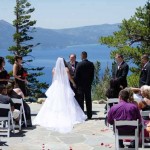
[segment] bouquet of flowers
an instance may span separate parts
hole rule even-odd
[[[23,70],[22,77],[25,78],[29,75],[28,74],[26,70]]]
[[[10,79],[10,75],[8,73],[6,76],[6,79]]]

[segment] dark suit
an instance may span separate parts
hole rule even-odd
[[[91,118],[92,116],[92,108],[91,91],[91,87],[94,77],[94,67],[93,63],[89,61],[87,59],[83,60],[84,61],[78,63],[76,69],[75,76],[75,80],[77,87],[77,100],[79,104],[83,111],[84,109],[84,98],[86,102],[87,114],[88,118]]]
[[[72,77],[74,77],[75,72],[76,68],[76,67],[78,63],[76,60],[74,65],[70,64],[72,63],[70,62],[67,63],[69,71]]]
[[[68,62],[67,64],[71,77],[72,75],[73,80],[74,78],[76,67],[78,63],[79,62],[75,61],[75,64],[72,65],[71,62]],[[77,99],[77,92],[76,88],[74,88],[72,83],[70,81],[70,85],[75,94],[75,98]]]
[[[148,62],[146,66],[142,68],[139,81],[139,85],[140,87],[144,85],[146,85],[150,86],[150,62]]]
[[[115,65],[112,71],[112,78],[117,80],[120,86],[124,87],[123,88],[127,87],[127,76],[129,69],[129,67],[127,63],[123,61],[119,67],[118,68],[118,64]]]

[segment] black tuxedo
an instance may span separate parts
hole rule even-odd
[[[70,60],[67,64],[69,71],[69,72],[73,79],[74,79],[75,71],[78,63],[79,62],[75,61],[75,64],[71,64]],[[72,83],[70,81],[70,85],[75,94],[75,98],[77,99],[77,92],[76,88],[74,88]]]
[[[142,68],[139,81],[139,85],[140,87],[144,85],[146,85],[150,86],[150,62],[148,62],[146,66]]]
[[[74,65],[72,65],[70,61],[67,63],[69,71],[72,77],[74,77],[75,72],[76,68],[76,67],[78,63],[76,60]]]
[[[122,65],[117,66],[119,65],[117,64],[116,63],[112,71],[112,78],[117,80],[120,86],[124,87],[123,88],[127,87],[127,76],[129,69],[129,67],[127,63],[123,61],[121,64]]]
[[[89,61],[87,59],[83,60],[84,61],[78,63],[76,69],[75,76],[75,80],[77,87],[77,100],[79,104],[83,111],[84,109],[84,98],[86,102],[87,114],[88,118],[91,118],[92,116],[92,108],[91,91],[91,87],[94,77],[94,67],[93,63]]]

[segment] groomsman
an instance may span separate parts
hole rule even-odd
[[[129,68],[128,64],[124,61],[123,55],[119,54],[116,54],[115,58],[117,63],[116,64],[113,68],[112,73],[112,78],[118,81],[118,83],[120,86],[120,88],[125,89],[123,88],[127,87],[127,77],[129,69]]]
[[[148,55],[144,54],[141,58],[142,68],[139,81],[139,87],[144,86],[142,85],[146,85],[150,86],[150,64]]]
[[[84,100],[86,101],[86,105],[87,115],[88,119],[91,119],[92,117],[92,108],[91,91],[91,87],[94,77],[94,67],[93,63],[88,60],[87,57],[87,52],[83,51],[81,54],[81,57],[82,61],[77,64],[75,75],[75,80],[77,87],[77,100],[79,104],[83,111],[84,111]]]

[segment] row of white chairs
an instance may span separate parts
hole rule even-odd
[[[137,121],[116,121],[115,119],[115,135],[116,143],[115,141],[116,149],[117,150],[119,150],[119,139],[135,139],[135,145],[136,145],[135,149],[138,149],[139,134],[137,133],[139,133],[138,128],[139,124],[137,119]],[[131,136],[132,135],[126,136],[121,136],[123,135],[119,136],[118,134],[118,131],[116,127],[119,126],[124,126],[122,125],[137,126],[136,130],[135,131],[135,135]],[[148,143],[149,142],[145,142],[145,140],[150,140],[150,137],[145,137],[144,130],[146,129],[146,125],[144,124],[144,120],[142,120],[142,148],[144,148],[146,146],[150,146],[150,142]],[[108,117],[108,113],[110,109],[110,104],[114,105],[115,104],[119,102],[119,99],[117,98],[107,98],[107,115]],[[141,116],[144,117],[149,117],[150,113],[150,111],[141,111]],[[109,123],[108,125],[107,123],[108,127],[110,127]]]
[[[116,148],[114,149],[118,150],[122,150],[120,149],[124,150],[126,148],[120,148],[119,145],[119,140],[135,140],[135,146],[134,150],[138,150],[139,136],[139,127],[138,129],[139,125],[139,121],[138,120],[132,121],[123,121],[125,120],[121,121],[116,121],[116,119],[114,123],[115,127],[115,146]],[[134,126],[135,128],[135,134],[133,135],[119,135],[119,133],[117,127],[118,127],[121,126]],[[129,142],[125,142],[129,145],[131,143]],[[128,149],[130,149],[129,147]],[[131,149],[133,149],[132,147]]]
[[[14,130],[13,117],[10,104],[0,104],[0,109],[3,109],[8,110],[8,116],[4,117],[0,117],[1,130],[2,130],[0,133],[0,135],[3,135],[1,136],[6,135],[8,137],[10,137],[10,130],[12,129],[14,133],[15,131]],[[12,127],[11,125],[12,123]]]
[[[20,104],[20,112],[19,119],[19,123],[18,125],[14,123],[13,115],[12,113],[10,104],[4,104],[0,103],[0,109],[4,109],[8,110],[8,116],[4,117],[0,117],[0,121],[1,127],[0,136],[7,135],[5,136],[10,137],[10,132],[12,129],[14,134],[15,133],[15,129],[17,129],[21,130],[22,120],[22,114],[24,118],[25,127],[27,127],[27,123],[25,113],[23,102],[23,99],[20,99],[12,98],[13,103],[18,104]]]

